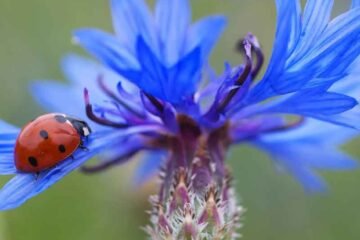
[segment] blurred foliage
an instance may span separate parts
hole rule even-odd
[[[248,210],[244,217],[243,239],[292,240],[336,240],[340,239],[357,240],[360,235],[360,211],[358,207],[360,200],[360,193],[357,189],[360,178],[359,170],[349,173],[323,173],[332,189],[328,194],[312,196],[305,195],[300,186],[291,177],[277,174],[273,166],[264,154],[242,145],[230,154],[230,161],[236,181],[236,187],[244,205]],[[131,172],[135,165],[134,162],[101,174],[91,177],[74,172],[58,184],[18,209],[0,214],[0,240],[54,240],[75,239],[79,240],[106,239],[144,239],[145,234],[138,228],[146,224],[147,195],[157,190],[150,184],[144,187],[134,187],[131,182]],[[107,0],[94,0],[80,1],[64,0],[60,1],[50,0],[0,0],[0,32],[1,36],[0,55],[0,76],[1,80],[0,97],[0,117],[13,123],[21,125],[43,111],[32,102],[28,89],[28,82],[33,79],[46,78],[63,80],[58,62],[64,54],[70,51],[82,52],[80,48],[71,44],[71,31],[79,27],[90,26],[111,30],[111,22]],[[213,54],[212,61],[217,70],[221,71],[224,59],[236,64],[242,60],[234,51],[234,44],[240,37],[250,31],[257,35],[268,57],[271,51],[275,22],[275,8],[272,0],[253,1],[249,0],[193,0],[195,18],[212,13],[223,13],[229,16],[229,27]],[[360,156],[359,141],[355,141],[344,147],[347,151],[356,156]],[[336,14],[346,9],[348,1],[337,0]],[[0,182],[5,183],[8,177],[1,177]]]

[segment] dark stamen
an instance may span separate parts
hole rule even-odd
[[[159,112],[163,112],[164,110],[164,108],[163,104],[159,101],[153,96],[149,94],[144,92],[144,94],[150,101],[158,110]]]
[[[99,75],[97,80],[100,87],[107,96],[108,96],[123,106],[123,107],[137,116],[141,118],[144,118],[144,115],[140,113],[134,109],[128,104],[120,98],[105,85],[104,80],[102,75]]]
[[[245,39],[243,42],[243,48],[245,51],[245,66],[242,72],[239,77],[234,84],[236,85],[234,86],[242,86],[248,77],[250,73],[252,68],[251,53],[251,45],[248,40]],[[224,111],[232,99],[236,94],[238,92],[239,88],[233,88],[225,98],[219,105],[217,110],[220,112]]]
[[[91,104],[90,103],[88,90],[85,87],[84,92],[84,96],[86,107],[86,113],[88,117],[88,118],[97,123],[103,125],[116,128],[124,128],[129,127],[129,125],[124,123],[119,123],[113,122],[107,119],[96,116],[94,112],[93,113],[93,108]]]
[[[264,62],[264,55],[261,48],[259,43],[257,39],[253,34],[249,33],[248,34],[245,38],[251,45],[256,57],[256,63],[252,69],[251,74],[252,79],[255,79],[262,67]],[[236,47],[237,51],[242,52],[243,52],[243,43],[244,39],[240,39],[236,45]]]

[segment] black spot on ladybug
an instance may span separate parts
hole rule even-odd
[[[48,132],[45,130],[41,130],[39,134],[40,134],[40,136],[44,139],[48,139],[49,137]]]
[[[65,123],[67,120],[65,116],[61,115],[55,115],[55,120],[60,123]]]
[[[31,157],[28,158],[28,160],[31,166],[36,167],[38,166],[38,162],[36,158],[31,156]]]
[[[62,145],[59,145],[58,149],[61,153],[65,153],[66,151],[66,150],[65,146],[61,144]]]

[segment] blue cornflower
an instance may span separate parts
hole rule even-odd
[[[105,62],[114,67],[112,71],[96,63],[76,55],[65,56],[62,66],[66,77],[72,81],[71,86],[55,82],[36,81],[31,88],[35,98],[50,111],[55,110],[87,120],[94,132],[90,137],[86,147],[90,151],[77,151],[72,158],[66,160],[57,166],[39,174],[22,173],[17,171],[14,164],[14,146],[20,129],[4,122],[0,124],[0,175],[16,174],[14,178],[7,183],[0,191],[0,210],[10,209],[19,206],[27,200],[43,191],[101,151],[104,164],[91,170],[98,170],[126,160],[141,150],[149,149],[149,156],[144,161],[143,167],[138,170],[136,181],[142,182],[159,168],[164,151],[157,146],[150,146],[148,139],[169,132],[168,126],[163,126],[161,119],[164,115],[171,128],[175,128],[175,111],[171,105],[187,100],[195,92],[202,68],[206,63],[210,52],[225,26],[226,20],[221,16],[213,16],[202,19],[191,26],[190,4],[186,1],[173,1],[161,0],[157,2],[154,17],[150,12],[148,6],[141,0],[113,0],[111,6],[116,37],[98,30],[84,29],[76,31],[74,38]],[[154,97],[169,101],[168,105],[164,106],[165,115],[157,108],[161,104]],[[137,83],[141,90],[132,86],[130,82]],[[96,104],[90,104],[90,92],[91,98]]]
[[[255,81],[263,64],[264,57],[256,37],[249,33],[237,46],[244,57],[244,63],[233,68],[227,63],[224,73],[217,78],[206,66],[210,51],[224,27],[225,21],[222,16],[207,17],[190,26],[190,12],[188,0],[157,0],[154,17],[143,0],[112,0],[112,6],[115,36],[95,29],[81,29],[74,33],[74,40],[100,60],[101,65],[75,55],[68,55],[63,62],[63,69],[71,84],[38,81],[32,85],[33,94],[40,104],[49,110],[62,112],[87,119],[95,131],[88,145],[89,152],[79,152],[74,161],[66,161],[62,164],[41,174],[38,180],[33,175],[17,173],[12,160],[13,146],[18,130],[4,125],[4,135],[1,139],[0,152],[5,151],[4,159],[0,158],[0,174],[18,174],[0,192],[0,209],[13,208],[42,191],[94,155],[100,153],[101,162],[98,166],[82,167],[84,171],[95,172],[123,162],[143,150],[150,152],[150,157],[145,159],[136,179],[140,182],[162,168],[164,182],[161,187],[159,201],[167,197],[172,190],[172,179],[186,172],[191,180],[191,187],[200,192],[213,184],[227,188],[223,181],[228,178],[229,172],[224,163],[226,153],[230,147],[239,143],[249,143],[269,153],[280,168],[289,171],[310,191],[323,190],[325,186],[321,179],[315,174],[314,169],[351,169],[357,166],[356,162],[337,149],[339,145],[358,135],[359,128],[357,98],[360,86],[357,81],[360,70],[360,1],[353,1],[351,9],[330,21],[333,0],[308,0],[302,13],[300,1],[277,1],[278,22],[272,56],[265,74],[259,81]],[[203,70],[208,70],[209,80],[201,82]],[[187,194],[179,194],[187,201]],[[164,229],[169,227],[165,222]]]

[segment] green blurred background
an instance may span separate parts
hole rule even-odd
[[[243,220],[245,225],[241,232],[246,240],[262,239],[273,240],[337,240],[341,239],[358,240],[360,236],[360,193],[359,189],[360,171],[345,173],[323,173],[332,189],[328,194],[313,196],[306,195],[298,184],[288,176],[276,174],[273,166],[264,154],[246,147],[239,147],[232,152],[230,162],[235,176],[237,191],[247,211]],[[131,172],[137,161],[133,162],[102,174],[89,176],[75,172],[44,193],[17,209],[0,214],[0,240],[54,240],[75,239],[79,240],[118,239],[145,239],[145,235],[139,227],[146,224],[147,217],[144,211],[149,208],[147,201],[147,195],[155,191],[153,183],[143,187],[134,187],[131,182]],[[63,54],[71,51],[82,52],[79,48],[70,43],[72,29],[87,26],[93,26],[111,30],[108,0],[57,0],[0,0],[0,34],[1,38],[0,51],[0,118],[21,125],[43,112],[32,100],[28,92],[28,82],[33,79],[63,79],[58,63]],[[212,57],[212,62],[219,71],[225,59],[238,64],[242,59],[234,53],[234,45],[237,39],[250,31],[258,36],[268,57],[271,49],[275,24],[275,11],[273,1],[233,0],[193,0],[192,5],[195,18],[211,13],[223,13],[229,16],[229,26]],[[343,148],[355,156],[360,156],[359,141],[354,141]],[[345,11],[349,1],[337,0],[335,14]],[[1,176],[0,183],[5,183],[9,178]]]

